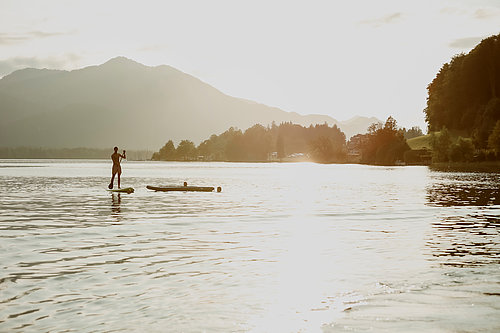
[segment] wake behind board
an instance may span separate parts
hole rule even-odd
[[[134,192],[134,189],[131,187],[126,187],[128,188],[114,189],[108,189],[109,192],[126,193],[129,194]]]

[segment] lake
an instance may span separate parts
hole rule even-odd
[[[377,331],[400,332],[493,332],[500,331],[500,174],[432,172],[426,167],[382,167],[358,165],[326,165],[307,163],[229,163],[123,162],[122,187],[134,186],[135,194],[117,194],[106,191],[111,169],[111,161],[53,160],[0,160],[0,332],[356,332]],[[169,193],[148,191],[145,185],[181,185],[185,180],[191,185],[223,187],[221,193]]]

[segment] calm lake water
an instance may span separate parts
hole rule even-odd
[[[124,162],[122,186],[133,186],[137,191],[132,194],[113,194],[107,191],[111,161],[0,160],[0,332],[9,332],[340,332],[388,331],[393,332],[493,332],[500,331],[500,174],[454,173],[433,172],[424,167],[379,167],[355,165],[284,164]],[[222,193],[158,193],[147,190],[146,185],[181,185],[185,180],[191,185],[222,186]]]

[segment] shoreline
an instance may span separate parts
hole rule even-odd
[[[491,173],[500,173],[500,161],[486,161],[482,162],[450,162],[432,163],[429,167],[432,171],[455,172],[468,172]]]
[[[176,162],[189,163],[193,162],[204,163],[216,162],[221,163],[259,163],[257,164],[266,163],[281,163],[285,164],[294,163],[336,164],[351,164],[392,167],[396,166],[401,167],[426,166],[431,170],[435,171],[450,172],[467,172],[490,173],[500,173],[500,161],[468,162],[445,162],[426,164],[407,164],[401,165],[397,164],[391,165],[360,163],[346,161],[344,162],[320,162],[301,160],[291,161],[293,160],[283,161],[248,161],[240,160],[236,161],[220,160],[213,160],[209,161],[205,160],[172,160],[168,161],[145,159],[127,159],[131,162]],[[64,160],[108,160],[108,158],[98,157],[57,157],[59,156],[49,157],[46,156],[42,157],[4,157],[0,156],[0,160],[55,160],[59,159]]]

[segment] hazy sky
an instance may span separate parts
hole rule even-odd
[[[500,33],[500,0],[425,0],[259,1],[228,1],[188,0],[179,1],[71,0],[0,0],[0,77],[23,67],[71,69],[100,64],[116,56],[124,56],[148,65],[167,64],[193,75],[228,94],[303,114],[316,113],[330,115],[339,120],[345,120],[355,115],[374,116],[384,120],[390,115],[394,116],[400,125],[408,127],[415,125],[425,127],[423,112],[426,100],[426,88],[442,65],[457,53],[467,52],[483,38]]]

